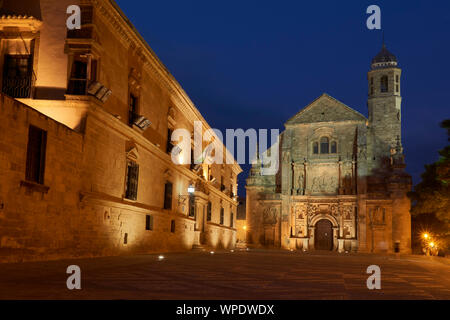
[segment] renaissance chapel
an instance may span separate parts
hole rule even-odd
[[[259,159],[253,166],[246,184],[247,228],[246,242],[251,246],[269,246],[306,251],[313,250],[333,250],[341,252],[392,252],[409,253],[411,249],[411,231],[410,202],[407,195],[411,188],[411,177],[405,171],[401,134],[401,71],[397,59],[383,44],[381,51],[373,58],[368,76],[368,118],[327,94],[323,94],[287,121],[279,143],[279,169],[275,175],[262,175],[263,166]]]

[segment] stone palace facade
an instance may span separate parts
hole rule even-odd
[[[101,256],[187,250],[204,246],[215,248],[233,248],[236,242],[237,176],[242,170],[238,164],[221,164],[175,165],[171,159],[171,133],[180,127],[194,133],[194,121],[200,121],[205,131],[211,128],[182,88],[112,0],[7,0],[0,3],[0,81],[2,88],[0,99],[0,262]],[[66,9],[73,4],[81,7],[81,29],[68,30]],[[190,159],[189,150],[181,150],[179,154]],[[230,155],[222,144],[224,156]]]
[[[411,177],[403,171],[405,167],[401,137],[401,103],[400,86],[401,70],[398,66],[396,57],[388,51],[383,43],[382,51],[373,59],[368,76],[369,91],[368,98],[368,118],[325,93],[287,121],[278,145],[280,169],[275,175],[262,175],[260,159],[252,168],[247,183],[247,243],[254,246],[271,246],[303,250],[336,250],[340,252],[397,252],[408,253],[411,249],[410,201],[406,195],[411,188]]]

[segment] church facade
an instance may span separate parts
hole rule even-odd
[[[392,252],[409,253],[411,249],[411,233],[410,202],[406,194],[411,188],[411,177],[404,171],[405,167],[401,136],[401,72],[396,57],[388,51],[383,43],[383,48],[372,61],[371,68],[368,74],[368,118],[327,94],[322,95],[295,115],[285,123],[285,131],[281,134],[279,143],[271,148],[279,148],[279,169],[275,175],[263,175],[261,160],[253,165],[246,185],[247,197],[247,243],[252,246],[271,246],[297,250],[333,250],[341,252]]]

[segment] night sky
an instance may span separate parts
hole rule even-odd
[[[382,36],[380,30],[368,30],[366,8],[374,3],[381,7],[382,23],[387,48],[396,55],[402,70],[402,114],[403,138],[408,172],[413,175],[414,183],[419,183],[424,164],[435,162],[438,157],[437,151],[447,144],[446,132],[438,124],[450,115],[449,85],[450,63],[450,4],[449,0],[431,1],[262,1],[235,0],[157,1],[117,0],[118,4],[187,93],[210,125],[223,131],[227,128],[283,129],[284,122],[320,95],[325,92],[367,116],[367,75],[371,60],[381,49]],[[243,165],[244,170],[239,179],[239,194],[244,195],[249,166]]]

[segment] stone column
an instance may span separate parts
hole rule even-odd
[[[344,239],[338,239],[338,252],[340,253],[344,252]]]
[[[339,226],[333,226],[333,250],[337,250],[338,249],[339,241]]]
[[[366,195],[359,195],[357,202],[357,216],[356,214],[357,220],[355,224],[357,230],[356,235],[358,242],[358,252],[368,252],[367,239],[367,225],[368,215],[366,203]]]
[[[314,247],[315,235],[315,227],[313,226],[308,226],[309,232],[308,237],[309,235],[309,243],[308,247],[312,249],[314,249],[315,245]]]

